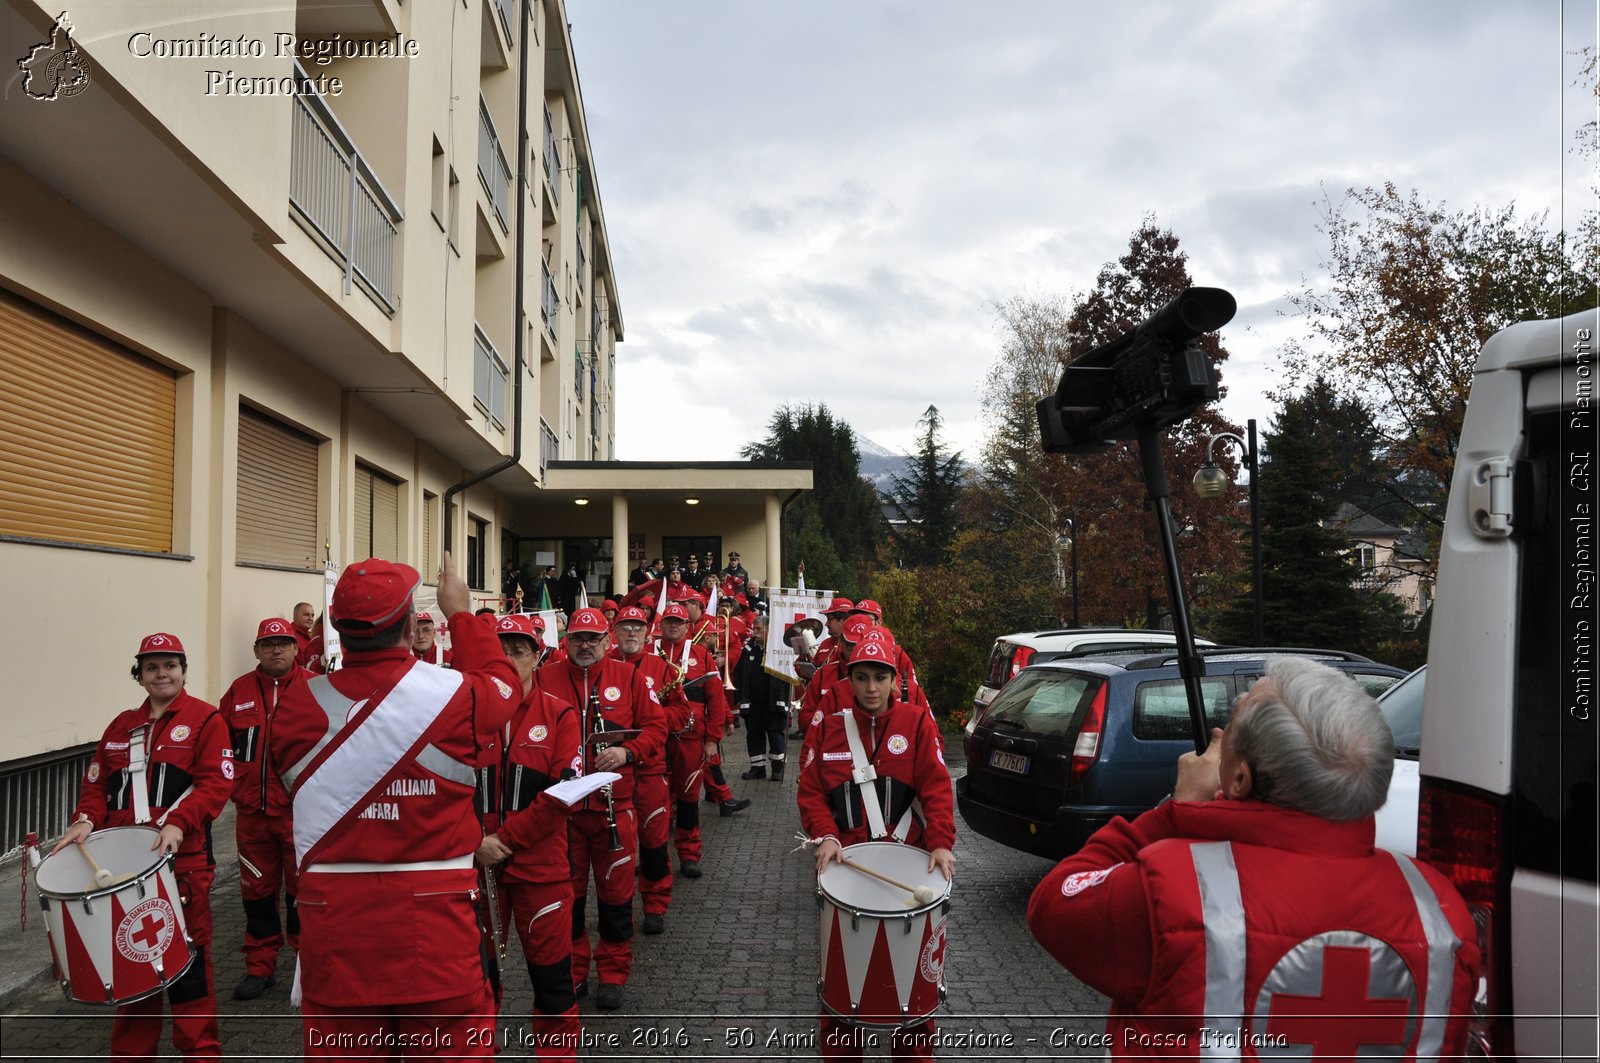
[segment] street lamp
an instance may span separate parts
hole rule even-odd
[[[1227,440],[1239,445],[1243,451],[1250,477],[1249,494],[1252,551],[1253,603],[1253,626],[1255,643],[1259,646],[1264,643],[1264,623],[1259,502],[1256,419],[1247,420],[1247,441],[1229,432],[1207,435],[1205,462],[1193,479],[1193,487],[1199,498],[1210,499],[1220,497],[1229,487],[1229,476],[1213,461],[1213,447],[1218,440]]]
[[[1076,545],[1076,521],[1070,517],[1063,517],[1069,527],[1069,534],[1058,536],[1055,543],[1058,555],[1066,555],[1070,550],[1071,560],[1071,568],[1072,628],[1079,628],[1078,563]]]

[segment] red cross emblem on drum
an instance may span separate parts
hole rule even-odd
[[[135,963],[150,963],[162,957],[172,942],[176,927],[176,920],[171,904],[163,897],[152,897],[128,910],[116,929],[115,944],[121,956]]]
[[[1319,1058],[1353,1058],[1364,1052],[1397,1057],[1407,1054],[1417,1038],[1420,1016],[1420,996],[1415,978],[1401,955],[1384,941],[1355,931],[1333,931],[1300,942],[1280,958],[1262,984],[1254,1009],[1252,1045],[1260,1056],[1291,1056]]]

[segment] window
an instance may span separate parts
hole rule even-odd
[[[446,222],[447,166],[443,147],[436,136],[432,140],[431,179],[431,198],[430,203],[433,216],[442,230],[449,230]]]
[[[435,585],[437,581],[437,572],[443,557],[436,547],[437,531],[437,513],[439,506],[437,495],[425,492],[423,503],[423,551],[420,571],[424,582],[430,585]]]
[[[469,516],[467,540],[467,563],[464,575],[469,587],[476,590],[486,590],[485,571],[485,557],[488,540],[488,523],[479,518]]]
[[[988,723],[1008,722],[1036,736],[1066,738],[1075,732],[1081,712],[1085,710],[1104,681],[1100,678],[1076,673],[1053,671],[1040,671],[1021,674],[998,695],[984,719]]]
[[[236,521],[236,562],[316,570],[321,553],[318,533],[319,441],[241,404],[239,413]]]
[[[396,560],[399,554],[399,483],[368,467],[357,463],[356,470],[354,500],[354,531],[350,561],[357,561],[372,557]]]
[[[505,424],[508,369],[492,344],[480,329],[475,329],[474,384],[474,399],[477,405],[486,412],[494,429],[503,430]]]
[[[1141,683],[1135,693],[1134,736],[1144,740],[1192,740],[1193,734],[1186,691],[1181,678]],[[1201,678],[1202,699],[1209,727],[1224,727],[1231,712],[1232,682],[1226,677]]]
[[[172,553],[177,379],[174,373],[16,296],[0,292],[0,424],[6,425],[6,456],[0,467],[0,534],[160,553]]]

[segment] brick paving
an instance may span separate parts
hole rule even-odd
[[[819,917],[809,857],[793,851],[798,828],[793,774],[782,783],[737,780],[746,765],[741,731],[724,744],[735,795],[752,798],[755,806],[733,817],[719,817],[713,805],[702,805],[706,850],[703,879],[676,878],[665,934],[635,937],[635,965],[621,1012],[599,1013],[584,1001],[585,1059],[785,1059],[817,1057],[816,987]],[[958,818],[958,870],[952,894],[945,973],[950,998],[938,1017],[941,1057],[1001,1060],[1103,1055],[1092,1039],[1103,1027],[1106,1001],[1062,971],[1033,941],[1024,923],[1027,897],[1050,863],[990,842],[965,828]],[[48,948],[32,894],[26,935],[13,923],[0,929],[0,1057],[36,1060],[104,1059],[109,1041],[111,1010],[68,1002],[48,976]],[[278,984],[255,1002],[235,1002],[230,992],[242,975],[243,912],[238,899],[230,812],[216,826],[219,879],[214,889],[216,967],[222,1043],[229,1059],[298,1059],[303,1027],[288,1001],[293,953],[281,957]],[[513,938],[499,1035],[501,1059],[529,1059],[531,988]],[[953,777],[964,773],[958,740],[949,753]],[[868,1058],[888,1058],[887,1038],[866,1052]],[[405,971],[379,973],[381,977],[405,978]]]

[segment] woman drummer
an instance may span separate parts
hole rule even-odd
[[[72,823],[52,853],[84,840],[96,829],[136,825],[142,805],[147,804],[149,825],[159,829],[148,864],[138,868],[106,868],[116,877],[146,871],[162,854],[175,853],[174,870],[188,935],[196,952],[193,964],[165,990],[173,1018],[173,1043],[185,1060],[220,1060],[210,940],[212,923],[209,893],[215,869],[210,853],[210,824],[230,799],[233,770],[228,729],[213,706],[184,691],[187,663],[182,643],[172,634],[156,633],[142,639],[131,674],[148,695],[139,707],[120,713],[107,728],[85,773]],[[160,993],[117,1007],[111,1035],[110,1059],[155,1058],[163,1024]],[[131,747],[143,746],[145,762],[137,771],[130,765]],[[148,802],[137,802],[131,797],[135,785],[143,787]]]
[[[875,840],[894,840],[903,819],[908,825],[900,840],[928,853],[927,871],[939,870],[947,881],[953,877],[955,832],[952,788],[936,724],[925,708],[896,700],[896,651],[884,636],[866,637],[851,650],[846,679],[825,690],[810,724],[799,781],[798,804],[806,836],[819,840],[814,855],[819,876],[831,861],[844,861],[843,846],[873,840],[866,804],[875,800],[887,836]],[[823,1058],[861,1059],[861,1044],[849,1025],[824,1010],[821,1017]],[[893,1033],[893,1059],[931,1060],[934,1027],[932,1018]],[[853,756],[845,722],[847,716],[854,721],[865,759],[876,772],[875,798],[852,780]]]

